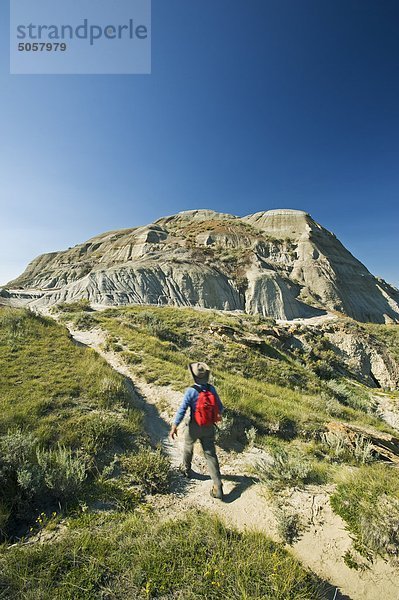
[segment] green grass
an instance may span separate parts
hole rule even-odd
[[[267,432],[274,432],[283,436],[308,435],[321,428],[323,423],[333,418],[389,430],[381,421],[373,416],[371,408],[368,415],[367,395],[346,384],[345,399],[341,401],[343,384],[337,392],[310,369],[302,365],[289,354],[273,347],[263,333],[262,325],[256,317],[246,316],[235,317],[214,312],[172,308],[130,307],[113,309],[95,315],[99,324],[108,334],[107,348],[120,352],[136,373],[150,382],[163,386],[168,385],[179,391],[191,384],[187,366],[190,360],[202,360],[211,365],[215,383],[227,407],[253,421],[256,427]],[[247,337],[256,336],[263,342],[258,348],[249,347],[238,339],[218,337],[209,333],[209,326],[213,323],[228,326]]]
[[[169,484],[169,464],[160,451],[147,448],[141,413],[132,405],[123,378],[93,351],[75,345],[64,327],[23,310],[0,309],[0,317],[0,459],[0,531],[31,524],[42,510],[46,515],[56,499],[61,502],[64,516],[80,505],[102,504],[117,512],[117,517],[88,515],[69,522],[68,531],[55,544],[14,549],[0,554],[4,575],[0,590],[7,590],[6,598],[98,598],[101,591],[109,590],[110,598],[149,597],[204,598],[317,598],[309,592],[310,579],[291,557],[263,536],[228,531],[218,522],[200,514],[172,523],[160,525],[155,517],[134,516],[146,493],[166,492]],[[316,374],[328,353],[321,339],[318,350],[306,365],[266,337],[272,324],[257,317],[187,309],[141,307],[113,308],[103,312],[90,313],[86,303],[61,307],[61,318],[81,328],[100,326],[107,334],[107,348],[116,351],[145,380],[183,392],[191,381],[186,365],[193,360],[204,360],[211,365],[214,381],[228,410],[230,433],[223,436],[246,441],[246,431],[255,426],[257,443],[268,447],[276,460],[271,470],[265,467],[263,474],[275,492],[285,487],[322,483],[343,475],[351,464],[352,479],[340,481],[333,499],[334,510],[341,514],[365,551],[390,555],[397,534],[387,508],[396,516],[397,489],[393,482],[393,469],[375,463],[357,469],[362,460],[349,448],[340,448],[339,441],[322,438],[325,421],[340,420],[390,431],[375,415],[366,388],[342,379],[327,381]],[[198,565],[188,542],[197,548],[197,539],[202,545],[197,558],[206,564],[209,574],[192,584]],[[209,332],[211,323],[232,328],[236,335],[222,338]],[[219,581],[215,576],[214,557],[223,565]],[[257,347],[249,346],[241,337],[261,339]],[[294,536],[294,518],[286,535]],[[378,507],[373,521],[373,505]]]
[[[339,477],[337,489],[331,498],[332,507],[346,522],[349,530],[355,535],[358,550],[367,555],[379,554],[385,557],[393,557],[398,558],[399,552],[399,474],[398,469],[383,463],[366,465],[361,468],[342,473]]]
[[[25,310],[1,309],[0,314],[0,433],[6,433],[10,428],[19,427],[34,434],[44,446],[70,441],[71,433],[75,436],[75,446],[84,442],[85,432],[83,427],[80,438],[76,433],[80,427],[79,423],[86,420],[88,414],[94,412],[120,411],[121,425],[133,435],[142,431],[141,413],[130,405],[129,395],[122,377],[93,351],[74,345],[66,328],[59,326],[52,320],[36,316]]]
[[[0,597],[9,600],[96,600],[101,597],[146,599],[153,598],[176,598],[182,600],[235,600],[270,598],[276,600],[316,600],[325,596],[321,590],[321,583],[316,577],[305,571],[295,559],[279,545],[258,533],[241,533],[225,527],[219,520],[203,513],[194,512],[176,520],[162,523],[151,515],[140,514],[114,517],[88,513],[71,522],[57,542],[0,550]]]
[[[394,324],[390,325],[382,325],[374,324],[368,323],[370,324],[361,324],[360,326],[364,328],[380,342],[388,347],[390,351],[397,361],[399,362],[399,326]]]
[[[257,443],[269,445],[271,440],[280,440],[271,454],[274,458],[274,465],[258,465],[255,474],[277,494],[284,488],[332,482],[350,466],[356,471],[362,463],[376,460],[369,451],[367,439],[358,439],[356,444],[323,437],[325,422],[336,420],[391,432],[390,428],[375,416],[373,401],[366,387],[337,376],[334,363],[330,359],[328,346],[321,337],[314,352],[309,354],[305,365],[288,353],[272,346],[262,332],[265,328],[256,317],[242,316],[236,317],[209,311],[198,311],[191,309],[131,307],[119,309],[112,309],[96,315],[102,328],[108,333],[108,347],[119,351],[135,372],[150,382],[171,387],[182,392],[191,383],[186,364],[191,360],[204,360],[211,365],[215,384],[232,418],[231,428],[240,430],[243,435],[252,424],[258,430]],[[232,337],[221,338],[209,333],[210,323],[226,325],[247,337],[256,336],[264,341],[258,348],[248,347]],[[365,525],[374,522],[365,508],[368,501],[367,486],[359,487],[359,496],[355,512]],[[392,539],[392,523],[380,515],[377,520],[380,527],[380,539]],[[350,528],[375,553],[381,550],[379,544],[364,536],[352,518]],[[334,507],[345,519],[346,514],[339,502],[345,502],[347,488],[339,486],[334,498]],[[384,464],[361,467],[360,473],[371,473],[380,468],[382,474],[391,473]],[[326,368],[317,374],[325,362],[335,379],[325,380]],[[244,422],[246,427],[239,427],[240,422]]]
[[[47,512],[59,504],[65,511],[97,490],[99,496],[104,495],[104,487],[116,487],[111,483],[100,485],[101,473],[113,459],[114,454],[134,455],[147,438],[143,430],[142,412],[133,406],[123,378],[92,350],[76,346],[72,341],[66,329],[50,319],[42,318],[24,310],[0,309],[0,536],[4,539],[28,528],[38,513],[43,510]],[[149,449],[145,455],[152,469],[147,479],[156,472],[157,463]],[[126,495],[121,489],[112,494],[116,504],[120,505],[120,497]]]

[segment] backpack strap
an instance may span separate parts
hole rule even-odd
[[[197,391],[199,392],[203,391],[202,388],[205,387],[205,388],[208,392],[210,389],[210,388],[209,384],[204,384],[204,386],[198,385],[200,384],[193,384],[191,387]]]

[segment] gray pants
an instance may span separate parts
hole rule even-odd
[[[199,439],[207,462],[209,472],[216,488],[219,493],[222,489],[221,477],[218,459],[216,455],[215,442],[215,429],[214,425],[206,426],[199,426],[195,421],[191,420],[185,432],[184,445],[183,462],[185,469],[191,469],[191,465],[193,454],[194,443]]]

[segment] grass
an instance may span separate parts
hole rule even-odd
[[[261,481],[272,491],[277,492],[287,487],[302,487],[308,484],[319,484],[324,483],[328,480],[329,469],[326,463],[317,459],[302,448],[300,444],[294,442],[281,445],[281,444],[270,447],[271,455],[271,460],[261,459],[254,468],[254,471]]]
[[[288,353],[271,345],[263,332],[266,328],[256,317],[244,316],[236,317],[211,311],[197,311],[190,309],[131,307],[119,309],[111,309],[96,315],[101,327],[108,333],[108,347],[119,351],[135,372],[148,381],[182,391],[190,382],[186,364],[191,360],[204,360],[212,365],[214,381],[227,409],[229,431],[242,434],[240,438],[245,443],[246,432],[253,426],[257,431],[257,443],[263,445],[271,440],[279,440],[274,449],[268,444],[275,462],[258,464],[256,475],[277,495],[285,488],[332,482],[346,472],[349,466],[360,480],[363,473],[381,473],[384,481],[394,473],[385,465],[378,464],[370,449],[367,439],[359,436],[353,444],[325,433],[324,425],[327,421],[336,420],[387,431],[391,429],[375,416],[375,407],[367,388],[338,375],[339,366],[329,359],[329,345],[321,337],[314,352],[309,354],[305,365]],[[370,517],[374,500],[368,505],[368,486],[359,486],[356,507],[350,517],[345,503],[350,487],[341,484],[334,495],[333,507],[347,522],[350,530],[370,552],[392,553],[393,523],[387,516],[389,506],[395,516],[395,498],[379,502],[375,521]],[[230,334],[221,338],[209,332],[210,324],[231,327]],[[256,347],[249,347],[240,341],[240,336],[256,336],[263,342]],[[296,520],[287,521],[286,540],[295,539]],[[222,431],[220,443],[227,437],[235,437]]]
[[[0,381],[0,433],[5,434],[10,428],[19,427],[33,433],[43,445],[49,447],[58,443],[70,442],[71,431],[75,432],[75,446],[84,443],[84,431],[80,437],[76,435],[77,423],[86,419],[89,412],[119,411],[123,422],[133,436],[142,431],[142,414],[130,404],[129,395],[122,377],[92,350],[78,347],[72,343],[68,331],[50,319],[42,318],[24,310],[2,309],[0,313],[0,370],[2,375]]]
[[[143,428],[142,414],[132,404],[123,379],[93,351],[74,345],[65,327],[23,310],[0,309],[0,530],[5,538],[27,530],[40,512],[45,520],[59,500],[63,516],[86,506],[84,515],[68,521],[68,529],[55,543],[0,550],[0,598],[13,598],[121,598],[126,597],[149,598],[317,598],[313,581],[283,549],[258,534],[238,534],[202,513],[161,525],[154,516],[136,515],[147,493],[162,493],[168,490],[170,464],[160,451],[149,448]],[[220,443],[233,440],[266,446],[275,462],[258,466],[258,474],[276,495],[284,488],[339,480],[332,502],[335,511],[344,518],[364,552],[393,556],[398,543],[398,489],[393,478],[398,472],[375,461],[362,438],[354,448],[323,434],[325,421],[340,420],[390,431],[376,416],[366,388],[340,378],[328,362],[328,349],[321,338],[318,349],[305,365],[267,336],[273,324],[256,317],[187,309],[140,307],[114,308],[92,314],[86,302],[60,307],[61,318],[81,328],[100,327],[107,333],[107,348],[118,352],[137,375],[160,386],[169,386],[181,392],[191,383],[186,364],[193,359],[211,363],[214,381],[227,408],[226,429],[220,433]],[[300,524],[295,515],[283,516],[280,529],[289,544],[297,537]],[[104,516],[94,515],[89,507],[98,504],[108,507]],[[227,326],[226,335],[211,334],[210,326],[216,324],[221,332]],[[195,576],[204,565],[201,579]],[[333,369],[328,374],[324,362]]]
[[[399,362],[399,326],[394,324],[390,325],[365,324],[358,325],[363,328],[373,336],[380,342],[388,347],[390,351],[397,361]]]
[[[344,379],[338,380],[333,379],[327,382],[327,386],[332,390],[336,398],[341,404],[366,413],[373,414],[376,409],[375,403],[371,395],[364,387],[365,386],[356,385],[349,381]]]
[[[262,325],[256,317],[246,316],[235,317],[211,311],[201,311],[163,307],[130,307],[110,309],[95,315],[101,326],[108,334],[107,348],[120,352],[126,362],[131,365],[135,372],[149,382],[183,391],[191,383],[187,368],[189,360],[202,360],[212,365],[214,381],[228,409],[239,413],[252,421],[256,428],[283,436],[308,435],[321,428],[323,423],[333,418],[389,430],[380,420],[374,417],[368,395],[349,383],[325,382],[306,366],[302,365],[287,353],[273,347],[264,333]],[[238,335],[221,338],[210,333],[208,328],[215,323],[222,326],[228,325]],[[249,339],[255,335],[262,342],[256,347],[249,347],[239,336]]]
[[[112,462],[115,454],[135,457],[139,449],[147,440],[143,427],[142,412],[133,406],[123,378],[92,350],[75,346],[66,329],[50,319],[40,317],[23,309],[0,309],[0,536],[4,539],[18,535],[29,527],[39,511],[49,512],[60,505],[65,512],[97,491],[99,497],[104,496],[105,488],[117,506],[126,505],[129,491],[118,489],[115,482],[101,482],[101,474]],[[141,467],[148,467],[146,483],[149,492],[157,487],[156,478],[168,468],[157,455],[147,448],[137,455],[141,457]],[[137,495],[133,495],[137,505]]]
[[[142,448],[138,453],[127,455],[121,457],[121,467],[127,478],[129,483],[142,486],[144,493],[160,493],[167,492],[169,488],[170,463],[167,457],[162,453],[161,448],[154,451],[148,448]]]
[[[67,523],[67,529],[56,542],[0,550],[0,598],[24,600],[96,600],[100,598],[176,598],[182,600],[207,600],[272,598],[276,600],[316,600],[324,597],[319,579],[305,571],[295,559],[279,545],[258,533],[240,533],[223,525],[219,520],[204,513],[192,512],[174,521],[160,522],[151,515],[137,514],[116,517],[87,513]]]
[[[357,543],[357,549],[362,553],[371,557],[374,553],[385,557],[398,558],[399,554],[399,484],[398,469],[381,463],[379,464],[366,465],[353,471],[341,473],[338,479],[338,486],[331,499],[332,508],[345,520],[350,531],[355,535]]]

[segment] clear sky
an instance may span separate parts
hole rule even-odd
[[[296,208],[305,210],[336,235],[374,273],[399,286],[398,242],[399,188],[399,5],[398,0],[152,0],[152,75],[119,76],[9,76],[9,2],[0,1],[0,284],[18,275],[32,258],[41,253],[66,248],[101,232],[148,223],[161,216],[192,208],[210,208],[239,215],[275,208]]]

